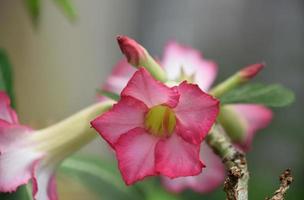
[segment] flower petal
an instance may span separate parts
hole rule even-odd
[[[181,45],[176,42],[172,41],[166,45],[164,52],[163,61],[162,63],[165,69],[170,80],[177,80],[181,77],[181,73],[184,72],[188,77],[194,75],[194,82],[196,82],[202,90],[207,91],[215,80],[217,73],[217,65],[212,61],[204,59],[199,51],[186,46]]]
[[[19,125],[13,124],[9,124],[8,122],[1,120],[0,121],[0,154],[10,150],[13,147],[19,146],[19,148],[21,144],[26,143],[27,138],[27,134],[31,133],[31,130],[27,127]]]
[[[26,184],[31,177],[32,172],[32,169],[36,163],[36,161],[40,159],[43,155],[37,152],[36,152],[31,149],[27,148],[19,148],[17,149],[11,150],[7,152],[0,154],[0,191],[3,192],[12,192],[16,190],[20,185]]]
[[[121,59],[114,67],[113,71],[107,79],[102,89],[106,91],[115,93],[120,94],[123,88],[125,87],[129,80],[136,71],[136,69],[128,63],[126,59]]]
[[[200,146],[198,145],[191,144],[187,142],[177,135],[178,134],[172,133],[174,134],[170,137],[159,141],[156,147],[155,153],[156,165],[156,171],[163,175],[168,177],[173,178],[184,176],[191,176],[199,174],[202,170],[203,164],[200,160],[199,157]]]
[[[124,180],[127,185],[129,185],[144,178],[144,177],[154,175],[156,174],[155,169],[155,153],[154,149],[159,139],[149,134],[142,128],[136,128],[121,136],[118,141],[115,145],[116,153],[119,165],[119,168],[122,174]]]
[[[247,151],[250,149],[252,141],[254,136],[257,131],[267,127],[271,121],[273,115],[271,110],[261,105],[249,104],[236,104],[232,105],[226,105],[232,108],[240,117],[245,123],[246,131],[244,139],[245,140],[238,145],[245,151]]]
[[[32,174],[33,180],[32,178],[33,186],[33,196],[35,200],[57,200],[58,198],[56,186],[55,175],[55,171],[56,165],[53,164],[44,166],[37,165],[33,171]]]
[[[18,118],[15,111],[10,107],[10,100],[6,93],[2,91],[0,91],[0,119],[6,121],[10,123],[18,123]]]
[[[179,96],[178,92],[174,88],[170,88],[160,82],[155,80],[149,73],[146,69],[142,68],[140,68],[133,76],[130,80],[127,85],[123,90],[121,94],[123,96],[131,96],[145,103],[148,107],[152,107],[156,105],[165,104],[171,107],[175,107],[178,102]]]
[[[131,97],[122,97],[120,101],[112,107],[112,109],[93,120],[91,124],[108,143],[113,147],[113,145],[118,139],[122,134],[124,134],[130,130],[137,127],[144,127],[144,117],[145,113],[148,109],[142,102],[138,100]]]
[[[180,135],[187,141],[194,144],[200,144],[203,139],[208,133],[215,121],[219,111],[219,101],[216,99],[200,90],[198,86],[193,84],[189,84],[183,81],[177,88],[180,94],[180,98],[179,103],[174,110],[177,118],[178,119],[177,123],[176,132]]]
[[[197,192],[206,193],[212,191],[218,187],[224,182],[225,176],[225,171],[224,166],[218,156],[215,155],[212,151],[207,145],[206,143],[203,143],[201,147],[201,158],[203,158],[205,165],[206,163],[206,167],[200,174],[196,176],[182,177],[174,179],[170,179],[163,176],[163,182],[166,188],[171,191],[176,192],[180,192],[186,189],[191,189]]]

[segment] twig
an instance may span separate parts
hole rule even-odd
[[[223,129],[220,125],[215,125],[207,137],[206,140],[208,144],[213,150],[222,160],[225,166],[228,173],[227,177],[224,183],[224,191],[226,192],[227,200],[248,200],[248,184],[249,174],[247,168],[247,164],[246,159],[244,154],[239,152],[232,144],[230,140]]]
[[[280,179],[280,186],[278,190],[276,190],[271,198],[266,198],[266,200],[284,200],[284,196],[289,188],[289,187],[293,180],[293,178],[291,174],[291,170],[290,169],[286,169],[280,176],[279,181]]]

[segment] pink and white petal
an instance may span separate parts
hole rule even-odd
[[[6,121],[0,120],[0,154],[10,150],[13,147],[19,146],[27,142],[28,134],[32,132],[29,128],[24,126],[13,124],[11,124]]]
[[[202,90],[207,91],[215,80],[217,73],[217,65],[212,61],[204,59],[199,51],[190,47],[179,44],[177,42],[171,41],[166,46],[164,52],[163,61],[162,63],[167,73],[170,80],[178,80],[181,76],[182,71],[188,76],[196,75],[194,81],[198,83]]]
[[[121,136],[118,141],[115,145],[116,154],[118,161],[120,171],[126,184],[129,185],[141,180],[147,176],[151,176],[157,174],[155,170],[155,147],[159,139],[149,134],[142,128],[136,128],[131,130],[127,133]]]
[[[126,59],[121,59],[114,67],[113,71],[107,79],[102,89],[106,91],[115,93],[120,94],[123,88],[125,87],[129,80],[136,71],[136,69],[128,63]]]
[[[145,103],[148,107],[152,107],[156,105],[165,104],[171,107],[175,107],[178,102],[179,96],[179,95],[175,88],[170,88],[165,85],[162,83],[154,79],[146,69],[142,68],[140,68],[132,77],[125,88],[123,90],[121,94],[123,96],[130,96],[139,100]]]
[[[181,69],[184,65],[184,72],[188,75],[194,74],[196,70],[196,65],[198,60],[200,60],[201,55],[199,51],[196,50],[186,46],[183,46],[174,41],[169,41],[165,47],[164,53],[162,61],[162,64],[167,73],[169,81],[170,80],[175,80],[179,78],[181,74]]]
[[[15,111],[10,107],[10,100],[8,96],[5,92],[1,91],[0,92],[0,119],[8,122],[11,123],[17,124],[18,122],[18,118]]]
[[[144,116],[148,109],[145,104],[138,100],[131,97],[126,96],[121,98],[121,100],[116,104],[110,110],[93,120],[91,124],[108,143],[113,147],[113,145],[118,139],[122,134],[124,134],[130,130],[135,128],[144,126]]]
[[[163,175],[171,178],[175,178],[183,176],[193,176],[199,174],[204,166],[199,157],[200,147],[199,145],[190,144],[184,140],[179,136],[174,133],[171,137],[160,140],[156,146],[155,156],[156,162],[156,171]]]
[[[208,91],[215,80],[217,75],[218,69],[217,65],[215,62],[208,60],[202,60],[199,64],[196,71],[195,77],[195,81],[198,85],[203,91]]]
[[[56,165],[53,164],[45,166],[39,166],[38,164],[32,172],[33,194],[34,200],[58,200],[57,190],[56,186],[55,173]]]
[[[200,144],[205,136],[207,135],[210,129],[214,123],[217,117],[219,110],[219,101],[211,96],[205,93],[196,85],[183,82],[177,88],[180,94],[179,104],[177,106],[174,110],[177,118],[176,132],[187,141],[194,144]]]
[[[201,147],[201,157],[206,165],[206,166],[200,174],[196,176],[182,177],[174,179],[164,178],[163,182],[165,186],[169,191],[176,192],[180,192],[186,189],[191,189],[197,192],[204,193],[210,192],[217,188],[224,182],[225,176],[225,170],[224,166],[218,156],[215,155],[212,151],[207,145],[206,143],[203,143]]]
[[[34,166],[37,162],[36,161],[40,159],[43,155],[40,153],[36,152],[31,149],[25,148],[16,149],[0,154],[0,192],[12,192],[16,190],[20,186],[27,183],[32,176],[32,170]]]
[[[267,127],[270,123],[272,119],[273,115],[272,111],[268,108],[264,106],[260,105],[252,104],[235,104],[233,105],[227,105],[230,107],[242,118],[245,123],[246,131],[244,139],[244,141],[237,145],[242,148],[241,149],[245,151],[249,150],[251,146],[253,138],[256,132]]]

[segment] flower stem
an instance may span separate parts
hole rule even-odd
[[[284,200],[284,197],[286,193],[289,188],[291,183],[293,182],[293,178],[291,174],[291,170],[290,169],[286,169],[280,176],[280,185],[279,189],[276,190],[271,198],[266,198],[266,200]]]
[[[215,87],[209,93],[216,97],[220,97],[225,93],[249,81],[257,75],[264,67],[265,66],[264,63],[255,63],[257,64],[250,65],[246,67],[243,68],[227,79]]]
[[[211,90],[209,93],[212,95],[216,97],[220,97],[227,92],[246,82],[246,81],[239,76],[239,73],[237,73],[235,74],[224,81],[213,88]]]
[[[221,126],[217,124],[213,127],[211,131],[206,138],[206,142],[221,159],[225,166],[228,173],[224,185],[224,191],[226,192],[227,200],[248,200],[248,186],[249,174],[247,168],[247,162],[244,154],[240,153],[232,144],[230,140],[227,136],[224,130]]]
[[[34,142],[36,143],[36,149],[42,151],[46,152],[50,155],[49,159],[53,161],[59,161],[73,153],[91,141],[97,136],[95,132],[90,125],[90,121],[94,119],[98,115],[104,112],[109,109],[112,105],[114,101],[103,102],[97,103],[69,117],[62,121],[44,129],[35,132]]]

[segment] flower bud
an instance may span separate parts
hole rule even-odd
[[[117,36],[117,40],[120,48],[122,52],[126,57],[129,63],[135,67],[137,68],[142,67],[146,68],[153,76],[155,78],[163,82],[167,81],[166,80],[166,75],[164,71],[161,67],[153,58],[147,51],[147,50],[134,40],[126,36]]]
[[[210,92],[213,96],[219,97],[226,93],[243,84],[246,83],[253,78],[263,69],[265,65],[262,63],[256,63],[258,64],[253,64],[242,69],[224,81],[212,89]]]
[[[134,40],[126,36],[117,36],[117,40],[120,48],[122,52],[126,57],[129,63],[134,66],[139,66],[140,62],[141,64],[140,60],[144,61],[146,58],[147,53],[145,49],[139,44]]]
[[[265,64],[263,63],[255,63],[257,64],[253,64],[242,69],[239,73],[239,74],[243,79],[248,80],[254,78],[265,66]]]

